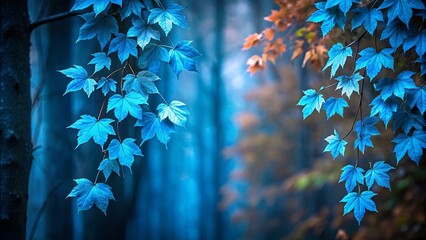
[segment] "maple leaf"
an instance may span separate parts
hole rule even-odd
[[[99,42],[102,50],[110,40],[112,34],[118,34],[118,25],[116,20],[113,16],[104,14],[100,14],[97,16],[93,13],[86,13],[88,14],[79,15],[86,21],[82,26],[79,31],[79,37],[76,42],[83,40],[88,40],[93,38],[96,36]]]
[[[323,105],[324,110],[326,111],[327,119],[336,114],[336,113],[343,117],[343,112],[345,107],[349,107],[347,102],[342,98],[337,98],[331,97],[325,101]]]
[[[343,157],[344,155],[345,150],[345,146],[347,143],[345,140],[341,139],[337,131],[335,129],[334,131],[334,135],[331,135],[324,139],[328,142],[328,144],[323,152],[330,152],[334,160],[340,153]]]
[[[283,44],[283,40],[282,38],[278,38],[275,42],[271,43],[272,42],[266,42],[266,45],[264,49],[264,54],[263,59],[267,59],[274,63],[275,63],[275,59],[279,56],[277,55],[282,55],[286,50],[286,46],[287,45]]]
[[[83,89],[86,93],[89,98],[92,92],[93,92],[95,88],[94,87],[97,83],[94,79],[90,78],[89,77],[87,71],[82,67],[78,65],[74,65],[74,68],[70,68],[58,71],[60,72],[66,76],[73,79],[67,86],[67,88],[64,94],[64,95],[70,92],[74,92]]]
[[[124,19],[131,15],[132,13],[137,16],[141,18],[141,14],[142,10],[146,8],[144,4],[139,0],[123,0],[123,6],[120,10],[120,13],[121,19]]]
[[[347,57],[352,57],[352,48],[350,47],[344,47],[342,43],[338,43],[333,45],[331,49],[328,51],[329,59],[323,69],[323,71],[327,68],[331,66],[331,73],[330,78],[334,76],[339,66],[343,68],[347,59]]]
[[[406,38],[403,44],[403,48],[404,52],[406,52],[414,46],[416,51],[419,56],[422,56],[426,54],[426,30],[422,30],[421,32],[416,32],[415,34],[411,34],[408,38]]]
[[[380,40],[388,39],[389,37],[389,42],[393,49],[396,50],[399,46],[403,44],[404,40],[408,37],[408,30],[406,26],[400,21],[396,19],[392,21],[389,21],[388,23],[382,32]]]
[[[167,118],[173,123],[184,128],[186,123],[189,112],[185,106],[187,106],[185,104],[179,101],[174,100],[169,104],[162,103],[157,106],[158,115],[160,119],[161,120],[165,120],[163,119]]]
[[[364,184],[364,177],[363,172],[364,174],[365,170],[359,167],[355,167],[351,165],[345,165],[341,170],[343,171],[340,177],[339,182],[339,183],[345,181],[345,187],[348,193],[349,192],[350,192],[356,187],[357,183],[362,184]]]
[[[201,55],[196,49],[191,46],[190,47],[191,41],[184,40],[182,41],[181,41],[172,49],[169,52],[170,61],[169,62],[171,67],[173,71],[178,77],[180,73],[181,73],[183,69],[185,69],[189,71],[193,71],[197,72],[196,66],[194,61],[193,58]]]
[[[414,106],[418,106],[417,107],[422,115],[423,115],[426,110],[426,86],[422,86],[424,87],[417,87],[414,89],[409,89],[407,92],[407,100],[411,108],[413,108]]]
[[[374,84],[375,89],[377,90],[381,90],[381,92],[380,96],[381,96],[384,101],[393,95],[401,99],[404,99],[405,91],[409,89],[413,89],[417,88],[411,76],[414,75],[414,72],[408,71],[404,71],[399,74],[395,80],[390,78],[384,78],[378,81],[378,83]]]
[[[158,90],[154,82],[161,79],[158,76],[148,71],[140,71],[136,76],[132,74],[130,74],[126,75],[123,79],[125,80],[123,87],[126,92],[129,92],[134,91],[141,94],[142,95],[147,99],[149,94],[154,94],[158,93]]]
[[[321,107],[324,102],[324,99],[322,94],[318,93],[314,90],[313,89],[309,89],[304,91],[303,90],[304,95],[300,100],[297,105],[300,106],[304,106],[303,111],[302,109],[303,117],[304,119],[310,115],[312,114],[315,109],[319,112],[320,112]]]
[[[150,72],[157,73],[160,67],[162,61],[163,62],[169,62],[170,60],[169,53],[167,49],[163,47],[156,45],[151,45],[153,46],[148,45],[148,47],[144,49],[138,60],[138,64],[142,69],[146,69],[147,67]]]
[[[384,122],[386,129],[387,125],[395,112],[397,111],[398,105],[394,97],[390,97],[385,100],[379,95],[371,102],[370,106],[373,106],[371,110],[371,112],[370,116],[375,116],[373,115],[379,114],[380,119]]]
[[[275,29],[271,28],[267,28],[263,30],[262,33],[264,36],[266,40],[270,41],[274,38],[275,34]]]
[[[351,76],[345,76],[347,75],[337,77],[336,80],[339,82],[335,90],[342,89],[342,95],[345,94],[346,94],[349,99],[350,99],[351,94],[355,91],[356,92],[359,94],[359,86],[358,82],[364,78],[357,72],[358,73],[355,73]]]
[[[107,140],[109,135],[115,135],[114,128],[110,125],[114,120],[107,118],[102,119],[98,120],[94,117],[89,115],[82,115],[81,118],[67,128],[79,129],[78,135],[78,144],[76,148],[80,145],[90,140],[90,138],[93,138],[94,142],[98,144],[103,148],[103,146]]]
[[[361,221],[365,214],[365,210],[373,211],[377,212],[376,206],[374,202],[370,199],[377,194],[374,193],[370,191],[363,191],[360,195],[356,192],[352,192],[347,194],[340,202],[342,202],[346,203],[344,207],[344,215],[345,215],[353,210],[354,211],[354,215],[359,224],[360,224]]]
[[[334,27],[336,25],[340,27],[343,31],[346,20],[346,19],[345,15],[338,7],[326,8],[326,3],[324,2],[319,2],[314,4],[317,9],[319,9],[312,13],[312,15],[306,20],[317,23],[322,22],[321,27],[322,32],[323,36],[327,35]]]
[[[421,0],[384,0],[382,4],[380,5],[379,9],[384,9],[388,8],[388,13],[387,11],[388,18],[388,22],[390,22],[397,17],[408,27],[409,26],[409,22],[412,17],[413,13],[412,9],[425,9],[425,6]]]
[[[373,144],[371,140],[371,136],[381,135],[380,134],[380,133],[375,126],[375,125],[378,121],[377,117],[372,117],[370,116],[365,118],[365,119],[361,121],[357,121],[354,127],[354,129],[357,133],[357,137],[354,143],[354,148],[359,148],[363,154],[366,146],[371,147],[373,147]]]
[[[426,148],[426,131],[422,130],[416,130],[410,135],[403,133],[400,134],[391,141],[397,144],[394,149],[394,153],[396,154],[397,162],[398,163],[406,153],[407,153],[411,160],[415,162],[418,165],[423,152],[423,148]]]
[[[252,48],[250,47],[257,46],[259,44],[262,39],[263,35],[261,34],[256,33],[249,35],[246,39],[245,37],[245,42],[243,46],[242,50],[246,50]]]
[[[274,24],[277,28],[280,31],[284,31],[288,26],[288,25],[285,20],[285,18],[286,12],[282,9],[278,10],[280,11],[275,10],[271,10],[271,14],[263,19],[265,20],[274,23]]]
[[[394,116],[393,123],[393,129],[394,133],[398,128],[400,128],[407,134],[410,132],[412,128],[420,130],[426,125],[424,118],[421,115],[415,114],[411,112],[407,112],[403,109],[399,109],[395,114]]]
[[[265,62],[263,58],[257,55],[254,55],[248,59],[246,63],[248,66],[247,71],[251,73],[249,74],[252,75],[258,71],[259,70],[264,70],[265,68]]]
[[[91,55],[94,57],[88,64],[93,64],[95,65],[95,69],[94,73],[95,73],[103,69],[103,68],[107,68],[109,71],[111,64],[111,59],[103,52],[98,52]]]
[[[118,57],[121,62],[122,63],[129,58],[130,55],[137,57],[137,45],[136,41],[132,39],[121,33],[120,33],[116,35],[116,36],[111,42],[109,47],[109,51],[108,54],[110,54],[117,51],[118,53]]]
[[[104,183],[98,183],[94,184],[89,180],[85,178],[82,178],[73,180],[78,184],[75,186],[67,197],[77,197],[77,207],[78,211],[85,211],[91,208],[95,204],[106,216],[106,210],[108,206],[110,200],[115,200],[112,192],[111,187]]]
[[[393,70],[394,63],[394,59],[391,54],[394,52],[393,49],[389,48],[382,49],[380,52],[376,52],[375,48],[370,47],[362,50],[359,54],[361,57],[357,59],[355,71],[365,67],[371,82],[374,77],[376,77],[383,67],[388,68]]]
[[[378,9],[376,8],[370,9],[366,7],[361,7],[356,9],[352,12],[356,13],[352,20],[352,30],[362,25],[363,25],[368,32],[372,35],[377,27],[377,22],[380,21],[384,21],[382,12]]]
[[[108,147],[109,158],[112,159],[117,159],[117,157],[120,164],[121,165],[126,166],[130,169],[134,161],[134,156],[143,156],[141,151],[139,147],[134,143],[136,139],[130,138],[126,138],[121,142],[116,139],[113,139],[110,143]]]
[[[146,141],[156,136],[159,141],[164,144],[167,149],[167,144],[170,139],[171,134],[176,132],[174,124],[170,120],[166,119],[162,120],[154,114],[150,112],[144,112],[142,119],[137,121],[135,126],[142,126],[141,132],[142,140],[142,145]]]
[[[150,9],[150,14],[148,17],[148,22],[152,24],[158,23],[165,33],[166,37],[172,29],[173,25],[173,24],[188,30],[188,24],[186,19],[185,16],[180,13],[184,8],[178,4],[171,4],[171,5],[166,8],[167,9],[156,8]]]
[[[327,0],[325,4],[325,8],[328,9],[329,9],[333,7],[338,5],[341,11],[346,15],[346,14],[350,9],[352,7],[352,3],[358,3],[361,1],[357,0]]]
[[[143,20],[137,20],[133,19],[132,22],[133,26],[128,30],[127,35],[129,37],[137,37],[137,44],[144,50],[145,46],[150,43],[151,39],[158,40],[160,40],[160,35],[159,31],[156,30],[149,24]]]
[[[76,0],[71,10],[71,11],[80,10],[84,9],[92,5],[93,5],[93,9],[96,15],[97,15],[106,9],[109,4],[112,3],[120,6],[120,8],[122,4],[122,0]]]
[[[99,171],[103,171],[104,176],[106,181],[112,172],[113,171],[118,175],[120,176],[120,170],[119,165],[116,159],[106,158],[100,163],[100,164],[98,168]]]
[[[108,101],[107,112],[114,109],[114,113],[117,119],[121,122],[130,112],[130,115],[137,119],[142,119],[142,111],[141,104],[147,104],[147,99],[139,93],[133,91],[128,93],[124,97],[119,94],[116,94],[110,97]]]
[[[365,177],[367,187],[370,189],[374,183],[375,181],[378,186],[389,188],[388,189],[390,190],[390,178],[387,172],[395,168],[393,168],[393,167],[383,161],[379,161],[379,162],[374,163],[373,168],[370,169],[366,172]]]
[[[105,97],[109,91],[115,92],[116,90],[116,82],[115,80],[110,78],[108,79],[104,77],[103,77],[99,80],[97,89],[102,89],[102,93],[103,93]]]

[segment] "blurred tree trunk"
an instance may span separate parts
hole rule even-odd
[[[31,110],[30,87],[29,49],[30,45],[29,38],[30,34],[29,27],[29,20],[27,10],[27,0],[2,0],[0,11],[0,109],[0,224],[0,239],[24,239],[26,230],[26,214],[28,194],[28,179],[31,160],[31,145],[30,116]]]

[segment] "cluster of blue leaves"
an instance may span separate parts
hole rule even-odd
[[[372,1],[364,5],[359,0],[326,0],[315,4],[316,9],[306,21],[321,23],[321,32],[324,37],[335,27],[344,30],[346,25],[351,24],[353,33],[359,29],[364,32],[348,45],[338,42],[333,45],[328,52],[329,58],[324,67],[323,71],[331,67],[330,77],[338,82],[322,87],[317,91],[313,89],[305,90],[298,104],[303,107],[303,118],[310,116],[316,109],[319,113],[323,108],[328,119],[337,114],[343,117],[345,108],[349,106],[343,95],[350,99],[353,93],[357,94],[360,100],[356,118],[364,107],[362,103],[369,100],[362,94],[367,84],[371,83],[375,98],[369,103],[370,115],[362,118],[355,123],[353,129],[349,130],[342,138],[335,129],[333,134],[324,139],[328,142],[323,152],[330,152],[333,158],[344,155],[347,144],[346,138],[354,129],[356,137],[352,148],[364,153],[367,147],[374,147],[372,137],[381,134],[376,125],[381,121],[386,128],[392,120],[392,129],[396,136],[392,139],[397,165],[405,155],[418,165],[426,145],[426,135],[424,114],[426,110],[426,88],[424,79],[416,84],[415,77],[419,79],[424,78],[426,67],[426,31],[423,24],[426,18],[426,10],[424,2],[417,0],[406,1],[402,0],[396,0]],[[372,199],[375,195],[373,185],[390,189],[390,176],[388,172],[394,168],[383,161],[377,161],[368,169],[364,169],[358,165],[360,159],[353,165],[347,165],[343,167],[339,182],[344,182],[348,194],[340,201],[344,203],[344,215],[352,211],[359,224],[365,214],[366,210],[377,212],[376,205]],[[382,48],[378,49],[374,41],[368,46],[361,49],[359,43],[367,33],[380,40]],[[336,91],[341,90],[342,98],[330,97],[326,99],[322,91],[337,84]],[[408,54],[418,58],[414,60],[404,59],[403,67],[398,67],[395,73],[398,53]],[[353,66],[352,72],[348,71],[347,65]]]
[[[71,10],[88,10],[89,12],[82,15],[84,22],[80,29],[77,41],[96,39],[100,45],[99,51],[92,54],[93,57],[88,64],[94,66],[93,74],[89,74],[86,68],[78,65],[59,71],[71,79],[64,94],[83,90],[89,97],[97,92],[102,93],[105,99],[97,117],[89,115],[83,115],[68,128],[78,129],[77,138],[77,147],[87,142],[91,139],[100,146],[104,155],[98,167],[98,176],[102,171],[106,182],[113,171],[120,176],[120,171],[124,166],[130,169],[136,157],[143,155],[137,139],[129,137],[122,139],[119,132],[119,123],[127,119],[135,122],[135,127],[141,127],[141,145],[146,141],[156,136],[158,140],[166,146],[177,127],[185,127],[189,114],[185,104],[175,99],[169,103],[162,96],[155,83],[161,78],[158,74],[161,65],[168,64],[177,77],[185,69],[189,71],[197,71],[194,60],[200,53],[191,45],[191,41],[184,40],[170,46],[163,44],[162,40],[166,38],[175,26],[188,29],[188,24],[186,18],[182,13],[183,7],[178,4],[163,5],[160,1],[120,0],[76,0]],[[94,204],[106,214],[109,200],[115,200],[111,188],[105,183],[97,183],[98,177],[93,182],[85,178],[75,179],[77,184],[72,190],[68,197],[76,197],[78,211],[84,211],[90,209]],[[153,95],[159,95],[164,102],[158,105],[155,112],[146,111],[149,107],[149,98]],[[137,62],[138,66],[131,67],[130,62]],[[133,71],[138,68],[138,72]]]

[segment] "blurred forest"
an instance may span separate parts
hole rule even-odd
[[[426,162],[424,154],[418,167],[410,161],[401,161],[397,170],[391,172],[392,191],[384,191],[375,199],[379,213],[367,214],[360,227],[351,214],[343,216],[343,204],[339,203],[345,191],[344,184],[338,184],[342,166],[353,159],[356,153],[347,150],[344,160],[332,160],[330,154],[324,154],[325,138],[337,125],[350,130],[355,114],[354,108],[345,111],[345,118],[335,117],[326,122],[325,114],[317,114],[303,121],[301,108],[296,105],[306,87],[319,87],[325,76],[315,64],[305,64],[303,57],[294,58],[294,51],[303,51],[290,47],[263,71],[259,71],[251,77],[245,62],[258,50],[241,51],[245,38],[253,32],[260,32],[270,24],[263,19],[278,7],[273,0],[218,0],[202,1],[180,0],[191,30],[171,32],[171,38],[190,39],[203,56],[196,58],[198,73],[183,71],[179,78],[174,77],[169,68],[160,69],[166,76],[158,86],[166,99],[178,99],[185,102],[191,114],[186,129],[181,129],[172,136],[167,149],[157,139],[143,144],[142,151],[145,157],[136,159],[131,174],[127,170],[122,178],[112,176],[109,183],[113,188],[116,201],[111,201],[106,216],[96,208],[78,214],[74,199],[65,199],[74,185],[72,180],[84,176],[95,177],[101,153],[93,150],[97,146],[92,142],[76,148],[76,132],[67,128],[84,112],[95,114],[102,99],[99,93],[89,99],[81,92],[63,96],[69,79],[57,72],[74,64],[83,65],[90,61],[92,49],[98,47],[95,41],[76,42],[82,21],[81,17],[73,17],[41,26],[33,31],[31,38],[30,63],[31,67],[32,128],[33,160],[30,172],[27,229],[27,239],[255,239],[262,240],[285,239],[426,239]],[[28,7],[31,21],[68,11],[75,0],[28,0]],[[365,158],[373,162],[387,159],[395,166],[391,130],[375,139],[375,148],[366,152]],[[140,141],[140,132],[131,125],[121,130]],[[297,39],[284,37],[284,43],[295,43]],[[359,103],[352,99],[349,105],[354,106]],[[371,99],[373,95],[367,92],[366,97]],[[352,143],[354,136],[348,136]]]

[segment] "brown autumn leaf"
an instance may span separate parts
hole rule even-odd
[[[264,51],[263,58],[275,63],[276,58],[280,55],[286,51],[286,46],[287,45],[283,44],[283,40],[282,38],[278,38],[275,42],[271,43],[272,42],[267,42]]]
[[[286,12],[282,9],[278,10],[280,11],[275,10],[271,10],[271,15],[268,16],[264,18],[267,21],[274,23],[274,24],[277,28],[280,31],[284,31],[289,25],[285,20],[286,16]]]
[[[250,48],[259,44],[263,36],[262,34],[255,33],[250,35],[245,39],[245,41],[244,45],[242,49],[242,50],[246,50]]]
[[[265,68],[265,60],[261,57],[259,55],[255,55],[251,57],[247,60],[248,69],[246,70],[251,73],[249,74],[252,75],[257,71],[260,70],[264,70]]]
[[[294,50],[292,55],[291,60],[292,61],[301,55],[304,51],[303,46],[305,41],[303,40],[296,40],[294,46]]]
[[[271,28],[267,28],[262,32],[264,35],[266,40],[271,41],[272,41],[273,37],[274,39],[275,33],[275,29]]]

